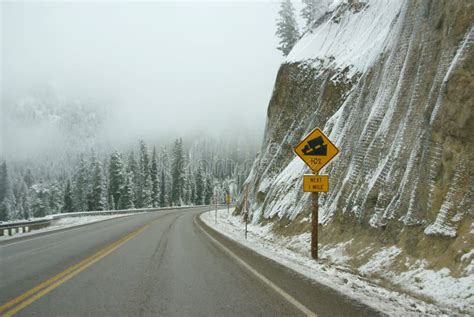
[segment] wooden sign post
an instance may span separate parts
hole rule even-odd
[[[311,258],[318,259],[318,214],[319,210],[318,201],[318,192],[327,192],[329,189],[329,175],[318,175],[319,170],[320,170],[340,152],[337,148],[319,128],[316,128],[310,133],[294,148],[294,152],[311,168],[314,174],[308,174],[303,176],[303,192],[311,192],[311,226],[312,230],[311,237]]]

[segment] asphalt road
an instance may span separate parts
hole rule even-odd
[[[63,231],[0,244],[0,314],[24,316],[301,316],[311,312],[320,316],[373,316],[379,313],[323,286],[315,284],[302,276],[224,237],[206,226],[196,216],[206,208],[161,211],[115,219]]]

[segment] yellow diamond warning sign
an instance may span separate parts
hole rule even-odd
[[[340,152],[337,148],[319,128],[316,128],[304,138],[304,140],[294,148],[295,153],[316,173],[320,170]]]
[[[305,174],[303,180],[303,191],[306,192],[328,192],[329,188],[329,176],[327,175],[319,175]]]

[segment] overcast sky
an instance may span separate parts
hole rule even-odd
[[[68,99],[108,108],[108,120],[103,129],[119,135],[136,136],[159,134],[165,131],[179,134],[190,130],[233,131],[240,127],[242,132],[255,131],[259,138],[264,127],[266,111],[279,65],[283,59],[276,47],[275,26],[279,3],[267,1],[237,1],[190,2],[174,1],[136,3],[130,2],[2,2],[2,67],[1,71],[2,103],[4,109],[13,106],[25,96],[33,96],[43,91],[53,91]]]

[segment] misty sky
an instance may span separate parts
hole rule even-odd
[[[147,2],[143,3],[123,2],[2,2],[1,76],[3,112],[28,96],[36,97],[46,91],[60,95],[65,99],[106,109],[107,119],[104,129],[113,142],[113,136],[133,138],[160,134],[164,132],[182,134],[192,130],[231,131],[255,132],[260,138],[265,122],[266,111],[279,65],[284,59],[276,48],[278,41],[275,35],[275,21],[279,7],[278,2],[195,2]],[[7,134],[3,128],[2,138],[4,145],[9,143],[13,134],[11,127]]]

